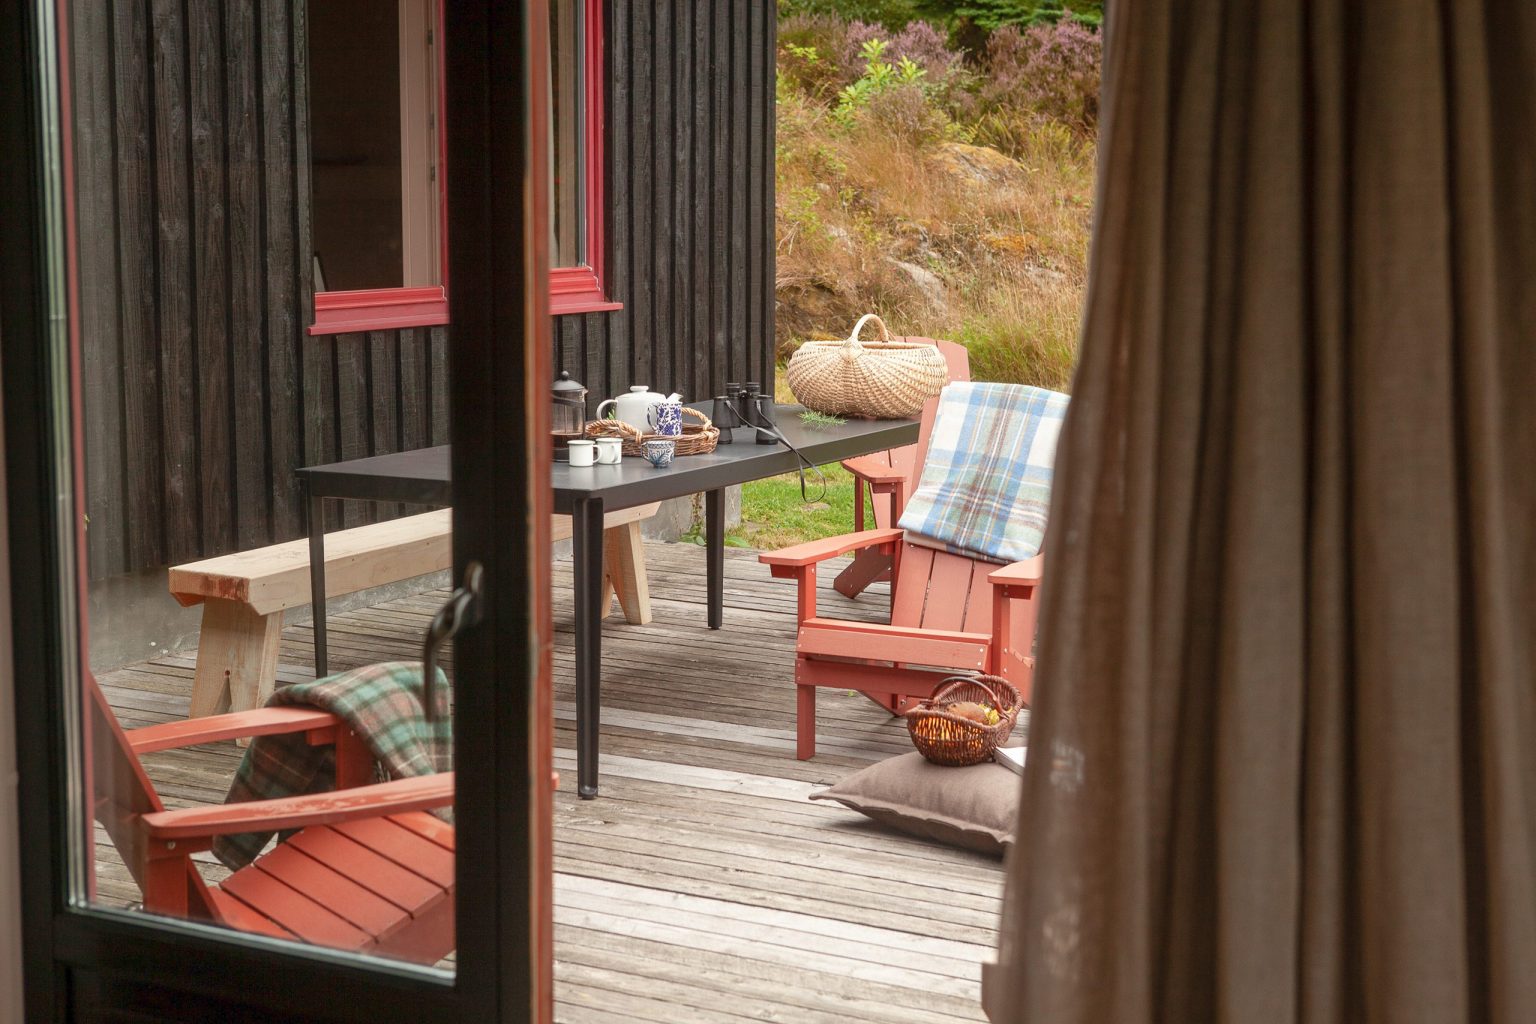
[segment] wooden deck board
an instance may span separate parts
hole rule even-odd
[[[556,1020],[569,1024],[618,1021],[921,1024],[979,1020],[979,964],[991,955],[1002,885],[1000,862],[890,832],[836,805],[809,802],[806,795],[874,761],[911,750],[903,724],[855,694],[823,690],[818,701],[818,758],[806,763],[794,760],[794,590],[787,582],[772,580],[749,552],[727,551],[724,629],[705,630],[703,552],[694,546],[651,544],[646,547],[655,622],[633,627],[615,615],[604,623],[601,799],[581,802],[568,783],[556,796]],[[415,659],[426,620],[447,596],[436,591],[330,617],[331,662],[335,671],[380,660]],[[185,716],[196,657],[184,652],[104,674],[100,681],[125,726],[151,724]],[[145,764],[169,807],[220,802],[241,752],[227,743],[148,755]],[[569,562],[555,564],[556,767],[574,779],[574,695]],[[99,828],[97,893],[106,902],[132,903],[138,890]],[[303,623],[284,629],[279,682],[309,679],[312,633]],[[880,586],[853,603],[832,591],[826,571],[818,600],[829,613],[881,621],[888,597]],[[205,854],[200,859],[211,882],[228,873]]]

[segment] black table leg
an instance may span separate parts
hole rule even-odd
[[[725,491],[721,488],[705,492],[707,568],[707,624],[710,629],[720,629],[723,623],[723,575],[724,569]]]
[[[304,488],[308,497],[306,504],[311,580],[313,641],[315,664],[314,670],[316,679],[328,675],[328,664],[326,630],[326,598],[324,539],[324,497],[309,494],[309,486],[306,481]]]
[[[601,608],[603,557],[603,501],[596,498],[575,501],[572,508],[573,566],[575,601],[575,648],[578,794],[583,799],[593,799],[598,793],[600,710],[601,706]]]

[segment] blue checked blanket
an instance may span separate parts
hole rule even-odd
[[[1007,563],[1035,556],[1042,546],[1049,506],[1056,442],[1070,398],[1063,394],[1031,386],[989,383],[951,383],[942,390],[922,472],[898,524],[913,542],[992,562]]]
[[[267,701],[267,707],[298,705],[316,707],[338,715],[365,741],[376,761],[377,782],[451,771],[453,767],[452,696],[449,681],[439,668],[435,693],[438,715],[429,723],[424,712],[421,662],[391,662],[372,665],[277,689]],[[248,747],[226,797],[225,804],[331,791],[335,784],[334,747],[309,745],[303,733],[256,737]],[[273,834],[269,832],[216,836],[212,852],[230,869],[242,868],[259,854]]]

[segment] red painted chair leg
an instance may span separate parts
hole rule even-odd
[[[800,760],[809,760],[815,755],[815,720],[816,686],[800,684],[797,688],[796,718],[797,738],[796,757]]]

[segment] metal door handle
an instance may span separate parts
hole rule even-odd
[[[470,561],[465,568],[463,584],[454,590],[442,607],[435,613],[427,630],[423,648],[423,701],[427,722],[436,721],[436,702],[435,698],[438,652],[443,643],[455,635],[465,626],[478,621],[480,612],[479,604],[483,594],[484,569],[478,561]]]

